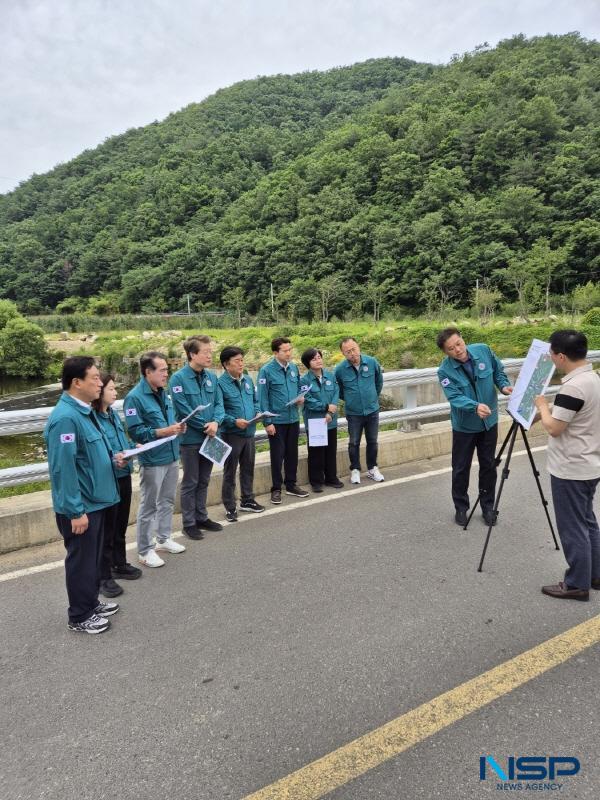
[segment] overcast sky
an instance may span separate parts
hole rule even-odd
[[[265,75],[331,68],[376,57],[399,56],[439,64],[486,41],[491,45],[516,33],[532,35],[578,31],[587,38],[600,39],[600,0],[363,0],[100,0],[0,0],[0,192],[8,191],[33,173],[41,173],[128,128],[148,124],[239,80]]]

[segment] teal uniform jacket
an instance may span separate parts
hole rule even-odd
[[[340,398],[344,400],[346,415],[366,416],[379,411],[379,398],[383,385],[383,371],[379,363],[375,358],[361,354],[360,365],[355,369],[346,358],[335,367],[335,375],[340,391]]]
[[[498,421],[497,390],[510,386],[510,382],[504,371],[502,363],[487,344],[478,343],[466,346],[473,364],[474,376],[473,382],[459,361],[450,357],[445,357],[438,370],[438,377],[445,395],[451,405],[451,424],[454,431],[469,433],[475,433],[491,429]],[[476,409],[479,403],[487,404],[493,413],[487,418],[482,420],[476,413]]]
[[[156,440],[156,430],[170,426],[176,422],[174,409],[170,398],[164,388],[154,392],[143,376],[138,383],[126,396],[123,404],[127,434],[137,443],[145,444]],[[150,467],[170,464],[179,459],[179,439],[177,438],[139,455],[139,461],[141,465]]]
[[[51,413],[44,430],[44,436],[47,447],[53,506],[55,512],[71,519],[118,504],[120,500],[112,459],[112,453],[108,441],[93,421],[91,406],[84,406],[66,392],[64,392]]]
[[[204,368],[201,372],[197,372],[187,363],[183,368],[173,374],[169,383],[170,392],[177,420],[180,421],[190,413],[199,405],[209,406],[197,414],[186,423],[187,427],[186,433],[180,437],[181,445],[201,445],[206,437],[204,427],[207,423],[215,421],[220,425],[224,416],[224,412],[221,392],[216,374]]]
[[[110,406],[107,412],[96,412],[96,416],[107,439],[113,453],[121,452],[127,449],[131,449],[134,445],[128,438],[125,432],[123,425],[119,416]],[[117,478],[129,476],[133,470],[133,465],[130,458],[124,468],[119,468],[115,467],[115,473]]]
[[[339,401],[339,388],[337,382],[333,373],[323,369],[321,382],[311,370],[301,377],[301,388],[310,385],[311,388],[305,396],[305,402],[303,408],[303,414],[305,425],[308,425],[308,419],[313,418],[322,418],[328,413],[327,409],[330,404],[338,405]],[[337,428],[337,419],[338,417],[337,412],[332,416],[332,421],[327,425],[328,429],[333,429]]]
[[[256,422],[242,430],[235,425],[235,420],[239,418],[250,420],[260,412],[256,390],[252,380],[248,375],[243,374],[239,382],[233,379],[226,370],[218,379],[219,386],[221,390],[224,410],[224,416],[221,428],[223,433],[236,435],[249,438],[254,437],[256,429]]]
[[[298,367],[291,362],[286,369],[281,366],[277,360],[274,358],[261,368],[258,375],[258,403],[261,411],[268,411],[279,415],[271,420],[265,420],[265,424],[288,424],[299,422],[298,405],[294,404],[286,407],[286,404],[300,395],[300,377]]]

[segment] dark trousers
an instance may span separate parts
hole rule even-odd
[[[559,534],[568,568],[565,573],[565,582],[569,587],[586,590],[590,588],[592,579],[600,579],[600,531],[593,507],[595,491],[600,479],[584,480],[574,480],[562,479],[551,475],[551,485],[554,509]]]
[[[255,441],[253,436],[249,437],[228,433],[220,436],[232,449],[224,465],[222,488],[222,501],[226,511],[233,511],[236,507],[236,497],[235,493],[236,483],[236,472],[239,463],[240,486],[242,502],[254,500],[253,484],[255,463]]]
[[[467,511],[470,506],[468,492],[471,466],[474,452],[476,448],[479,464],[479,493],[482,512],[491,511],[494,505],[496,481],[496,472],[495,455],[498,432],[498,428],[496,424],[490,429],[475,433],[467,433],[453,430],[452,459],[452,496],[456,511]]]
[[[298,452],[299,422],[286,424],[275,424],[275,434],[269,438],[270,446],[270,457],[272,480],[272,489],[281,490],[282,484],[282,465],[284,469],[284,482],[286,487],[290,488],[296,484],[297,480]]]
[[[180,501],[183,527],[188,527],[192,528],[196,526],[196,521],[203,522],[209,518],[206,507],[208,487],[213,466],[213,462],[199,454],[200,444],[193,445],[182,445],[180,449],[183,472],[180,491]]]
[[[328,429],[328,443],[326,447],[322,446],[318,447],[308,447],[308,468],[309,480],[312,485],[321,485],[325,482],[329,483],[337,481],[337,428]]]
[[[105,509],[87,513],[89,525],[85,533],[78,535],[72,534],[71,521],[67,516],[55,514],[58,528],[63,538],[67,554],[65,560],[66,587],[69,601],[68,617],[70,622],[82,622],[89,618],[99,603],[98,595],[103,547]]]
[[[104,538],[101,578],[102,582],[111,578],[111,567],[123,567],[126,563],[126,531],[128,526],[132,492],[131,474],[117,479],[121,498],[119,503],[106,509],[105,515]]]
[[[346,414],[349,436],[348,450],[350,461],[350,469],[361,469],[360,460],[360,444],[363,430],[364,430],[366,439],[366,453],[367,469],[370,470],[377,465],[378,446],[379,412],[377,411],[371,414],[363,416]]]

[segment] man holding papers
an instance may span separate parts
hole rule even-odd
[[[304,397],[303,413],[308,439],[308,473],[313,492],[322,493],[324,484],[340,489],[344,484],[337,476],[337,407],[339,399],[339,390],[334,374],[323,369],[322,352],[315,348],[309,348],[301,356],[302,363],[309,370],[301,379],[301,389],[308,388]],[[318,443],[317,438],[321,434],[324,440]],[[319,426],[324,431],[318,431]]]
[[[232,449],[225,463],[222,486],[222,499],[226,512],[226,519],[230,522],[237,521],[235,486],[237,468],[239,463],[241,496],[240,511],[259,513],[266,509],[256,502],[253,487],[255,460],[255,438],[256,422],[252,421],[260,412],[253,382],[249,376],[244,374],[244,354],[240,348],[229,346],[221,350],[220,361],[225,370],[218,381],[222,394],[224,410],[224,416],[221,428],[221,437]]]
[[[292,344],[288,338],[281,337],[273,340],[271,346],[274,358],[260,369],[258,377],[258,401],[261,412],[269,411],[277,415],[275,424],[265,425],[265,429],[270,438],[270,454],[272,479],[271,500],[272,504],[280,504],[282,483],[285,482],[286,494],[298,497],[307,497],[308,493],[297,485],[298,448],[299,426],[298,407],[305,402],[300,390],[300,378],[298,368],[292,361]],[[285,471],[284,481],[282,481],[282,465]]]
[[[188,419],[186,432],[181,439],[181,455],[183,475],[180,491],[183,533],[189,538],[198,540],[203,538],[202,529],[210,531],[221,531],[222,526],[208,518],[206,506],[209,481],[214,463],[201,455],[199,450],[206,436],[214,437],[224,416],[221,391],[215,373],[208,369],[212,364],[212,341],[207,335],[190,336],[183,344],[188,363],[173,375],[169,385],[177,419],[181,420],[189,415],[199,406],[207,407]]]
[[[173,404],[165,389],[168,379],[168,366],[164,354],[151,350],[140,357],[141,380],[125,397],[123,406],[127,431],[133,441],[144,444],[165,438],[165,443],[139,453],[140,473],[140,503],[137,520],[138,561],[149,568],[161,567],[165,563],[156,551],[175,553],[185,552],[185,547],[171,539],[172,520],[178,476],[179,440],[171,438],[185,432],[186,425],[176,422]],[[153,548],[153,530],[156,521],[157,527],[157,545]]]

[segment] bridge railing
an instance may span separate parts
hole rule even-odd
[[[404,408],[380,412],[379,421],[380,427],[391,423],[402,424],[405,430],[409,430],[421,421],[448,418],[450,411],[449,403],[445,402],[423,405],[417,405],[417,386],[438,383],[437,367],[420,369],[408,369],[384,373],[384,388],[400,387],[404,388]],[[16,435],[43,431],[45,424],[54,406],[23,410],[0,412],[0,436]],[[48,463],[44,462],[0,470],[0,488],[48,480]],[[508,373],[518,372],[525,359],[504,359],[503,363]],[[588,352],[588,359],[593,362],[600,362],[600,349]],[[268,436],[264,430],[259,430],[255,436],[257,442],[268,440]],[[506,396],[498,395],[499,408],[504,408],[509,400]],[[559,386],[550,386],[545,394],[551,396],[557,393]],[[117,400],[113,407],[122,415],[122,400]],[[340,418],[337,425],[341,429],[347,428],[347,419]],[[304,432],[303,424],[300,431]]]

